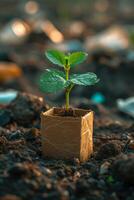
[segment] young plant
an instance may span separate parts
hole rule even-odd
[[[66,102],[66,106],[65,106],[67,113],[68,111],[70,106],[69,105],[69,99],[70,93],[74,85],[81,85],[86,86],[93,85],[99,81],[95,73],[89,72],[82,74],[70,74],[70,70],[74,68],[74,66],[81,63],[86,60],[87,56],[87,53],[83,52],[75,52],[70,54],[70,53],[66,55],[63,53],[59,51],[55,50],[47,50],[45,54],[48,59],[54,64],[57,65],[63,69],[63,71],[58,70],[54,69],[46,69],[46,72],[41,75],[40,82],[40,87],[43,92],[52,93],[56,92],[62,89],[65,89]]]

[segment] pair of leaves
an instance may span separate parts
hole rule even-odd
[[[87,54],[83,52],[75,52],[68,55],[66,55],[63,53],[59,51],[55,50],[48,50],[45,54],[48,59],[54,64],[61,66],[59,67],[64,67],[66,64],[67,61],[68,65],[72,67],[83,62],[85,59],[86,61],[87,55]]]
[[[96,74],[90,72],[83,74],[75,74],[71,75],[69,80],[67,82],[65,79],[65,75],[62,71],[51,69],[53,70],[47,70],[47,72],[43,74],[42,75],[40,81],[40,87],[43,92],[46,92],[51,93],[56,92],[62,89],[66,88],[72,84],[81,85],[86,86],[93,85],[99,81],[97,78]]]

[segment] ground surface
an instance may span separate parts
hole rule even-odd
[[[3,108],[1,113],[0,142],[0,199],[3,200],[46,200],[59,200],[67,200],[69,199],[74,200],[78,199],[85,200],[134,200],[134,175],[133,171],[134,167],[134,124],[132,119],[123,115],[119,115],[116,110],[108,110],[102,106],[90,105],[96,112],[94,135],[94,153],[91,158],[86,163],[80,164],[78,159],[69,162],[52,160],[47,160],[43,158],[41,150],[41,142],[39,126],[40,124],[40,114],[41,110],[46,110],[45,106],[37,99],[25,94],[20,94],[17,99],[8,106]]]

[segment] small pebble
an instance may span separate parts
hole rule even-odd
[[[52,171],[48,168],[44,167],[43,172],[46,174],[44,175],[51,176],[52,175]]]
[[[80,172],[77,171],[77,173],[76,171],[74,175],[75,179],[81,178],[79,177],[81,176]]]
[[[80,165],[80,160],[78,158],[74,158],[73,163],[75,165]]]
[[[107,162],[105,162],[101,165],[99,174],[102,175],[109,173],[108,172],[108,170],[111,164],[110,163],[106,161]]]
[[[9,139],[10,140],[18,140],[22,138],[23,134],[22,135],[21,131],[17,130],[16,132],[10,134]]]

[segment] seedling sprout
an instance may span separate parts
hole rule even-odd
[[[41,75],[40,82],[40,87],[43,92],[50,93],[54,93],[60,90],[65,89],[65,97],[66,101],[65,106],[67,113],[70,107],[69,101],[70,99],[70,93],[73,88],[75,85],[79,85],[88,86],[96,84],[99,80],[96,75],[95,73],[89,72],[82,74],[70,74],[70,71],[77,65],[81,63],[86,60],[88,54],[84,52],[77,52],[66,54],[65,54],[62,52],[55,50],[47,50],[45,54],[46,56],[52,63],[61,67],[62,71],[61,70],[53,69],[46,69],[46,72]]]

